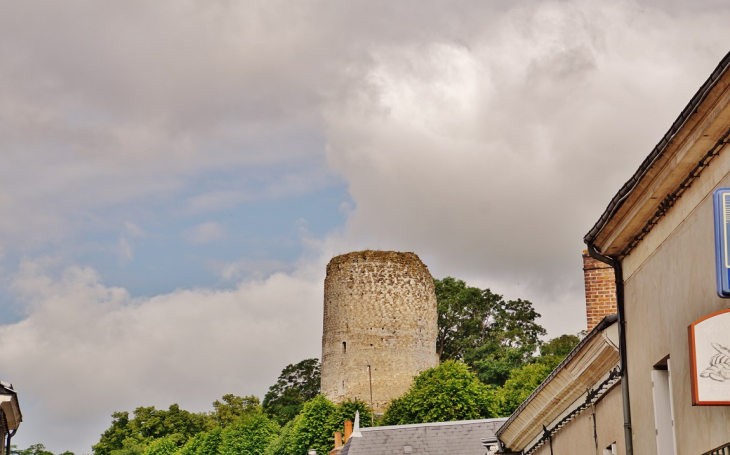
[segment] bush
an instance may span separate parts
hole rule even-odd
[[[221,434],[221,439],[219,453],[221,455],[263,455],[266,449],[277,437],[280,429],[277,423],[269,419],[262,413],[244,416],[234,423],[229,425]]]
[[[422,423],[486,418],[490,416],[489,407],[491,399],[490,388],[479,381],[477,377],[470,371],[468,366],[461,362],[449,360],[434,368],[425,371],[416,377],[408,392],[399,398],[392,401],[383,418],[383,423],[387,425]]]

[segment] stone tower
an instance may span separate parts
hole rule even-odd
[[[369,404],[370,399],[370,384],[367,365],[371,365],[373,406],[376,412],[383,412],[389,401],[400,396],[407,391],[414,377],[424,370],[439,365],[436,351],[437,323],[436,298],[432,276],[416,254],[385,251],[361,251],[338,256],[329,261],[325,281],[321,381],[322,393],[337,404],[347,399],[359,399]]]

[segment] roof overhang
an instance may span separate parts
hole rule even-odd
[[[562,425],[566,417],[573,414],[586,400],[586,392],[605,382],[607,377],[616,375],[612,372],[619,363],[618,339],[618,327],[616,314],[603,319],[555,369],[548,377],[512,415],[508,420],[496,433],[506,448],[512,451],[519,452],[534,446],[541,438],[544,427],[554,427]]]
[[[4,388],[0,388],[0,406],[6,417],[9,430],[14,430],[18,428],[22,420],[22,416],[19,405],[16,393]]]
[[[729,52],[694,96],[662,139],[632,177],[616,194],[598,221],[584,238],[585,242],[594,245],[602,254],[616,258],[621,258],[629,254],[636,244],[646,235],[726,144],[730,135],[730,74],[727,70],[730,64]]]

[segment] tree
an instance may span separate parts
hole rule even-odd
[[[218,455],[221,442],[221,435],[222,431],[220,428],[216,428],[207,432],[200,433],[188,441],[179,451],[179,455]]]
[[[173,435],[175,443],[180,446],[199,433],[211,429],[214,425],[209,416],[203,413],[192,413],[181,409],[177,404],[173,404],[166,410],[158,410],[154,407],[138,407],[134,412],[134,418],[130,419],[128,412],[116,412],[112,414],[113,419],[112,424],[101,436],[100,441],[92,447],[93,455],[138,455],[143,453],[151,441]]]
[[[369,404],[359,400],[346,400],[337,407],[337,417],[336,426],[343,429],[345,420],[348,420],[354,422],[357,411],[359,412],[360,420],[360,427],[370,427],[372,421],[371,416],[372,416]]]
[[[253,414],[261,412],[260,400],[254,396],[241,397],[230,394],[222,396],[222,401],[216,400],[213,404],[214,412],[211,414],[214,420],[222,429],[238,420],[243,416],[249,414]]]
[[[271,443],[267,448],[264,455],[301,455],[294,452],[294,428],[298,425],[301,419],[300,415],[296,417],[284,425],[281,430],[278,438]]]
[[[406,424],[486,418],[490,416],[489,410],[490,398],[489,387],[480,382],[463,362],[448,360],[437,367],[425,371],[416,377],[408,391],[402,396],[392,401],[385,413],[382,422],[387,425]]]
[[[331,401],[320,395],[304,404],[303,408],[291,430],[291,445],[293,454],[302,455],[313,449],[322,454],[329,453],[333,446],[334,431],[340,431],[338,409]]]
[[[170,436],[160,438],[156,439],[150,443],[144,452],[144,455],[172,455],[176,453],[178,449],[178,443],[177,438]]]
[[[578,336],[566,334],[553,339],[544,344],[540,348],[541,357],[553,356],[562,358],[566,357],[579,342],[580,340]]]
[[[521,299],[505,301],[501,295],[495,294],[490,290],[467,286],[464,281],[448,277],[441,280],[434,280],[437,299],[438,317],[438,327],[437,350],[442,361],[450,359],[462,360],[470,366],[484,384],[500,386],[507,380],[510,371],[534,360],[533,356],[540,344],[539,337],[545,334],[545,329],[536,322],[540,316],[534,309],[531,302]]]
[[[31,445],[26,449],[22,450],[18,450],[12,451],[13,455],[17,454],[18,455],[55,455],[49,451],[45,448],[44,444],[39,443]]]
[[[525,365],[512,371],[509,378],[503,386],[495,390],[490,408],[490,413],[495,416],[504,417],[511,415],[523,401],[525,401],[530,395],[552,371],[554,366],[550,363],[536,363]]]
[[[277,438],[280,428],[278,424],[261,413],[254,413],[256,414],[245,415],[234,423],[223,430],[219,453],[221,455],[263,455],[267,447]]]
[[[562,335],[543,344],[540,349],[541,355],[530,364],[526,364],[509,372],[509,377],[502,387],[495,389],[492,404],[490,408],[491,413],[498,416],[508,416],[542,383],[579,342],[579,338],[574,335]]]
[[[270,387],[264,398],[263,405],[264,412],[269,416],[274,419],[282,426],[292,419],[302,410],[304,403],[316,397],[320,392],[321,377],[319,359],[305,359],[297,364],[290,364],[283,369],[276,383]]]

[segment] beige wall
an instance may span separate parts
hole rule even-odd
[[[639,248],[623,261],[633,273],[625,282],[628,360],[635,453],[643,455],[656,454],[651,371],[656,363],[669,354],[672,368],[672,395],[674,402],[677,453],[682,455],[701,454],[730,441],[730,407],[693,407],[691,401],[687,327],[694,321],[711,313],[730,307],[730,300],[719,298],[716,293],[712,186],[730,186],[730,179],[724,174],[722,182],[703,182],[683,195],[681,202],[700,201],[696,207],[678,211],[676,205],[655,228],[657,236],[664,232],[668,235],[655,249],[648,251]],[[726,166],[729,154],[726,150],[710,167]],[[675,214],[686,213],[679,221],[671,212],[676,209]],[[708,178],[714,174],[711,168],[702,176]]]
[[[621,390],[619,381],[595,406],[597,438],[599,454],[613,442],[617,443],[619,455],[625,455],[625,449],[624,444]],[[588,408],[554,435],[552,446],[554,455],[594,455],[596,451],[596,444],[593,431],[593,416],[590,408]],[[534,455],[550,455],[550,446],[547,442]]]

